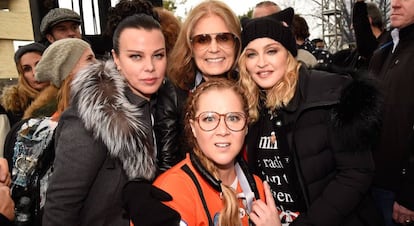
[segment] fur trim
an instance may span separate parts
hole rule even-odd
[[[84,124],[85,128],[93,133],[94,138],[103,142],[107,148],[110,156],[120,160],[129,179],[142,178],[151,181],[154,179],[157,168],[156,165],[156,157],[153,148],[148,142],[147,132],[149,129],[143,121],[144,112],[136,106],[130,103],[125,95],[127,84],[122,76],[119,74],[113,61],[100,61],[83,70],[75,76],[72,86],[72,103],[78,111],[80,117]]]
[[[381,110],[382,100],[378,85],[375,80],[363,77],[357,80],[353,80],[343,91],[339,103],[334,110],[333,115],[333,133],[338,138],[336,139],[343,148],[356,151],[371,150],[371,148],[378,138],[381,124]]]

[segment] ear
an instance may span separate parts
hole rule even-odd
[[[196,139],[197,138],[197,134],[195,128],[195,121],[191,119],[189,121],[193,135]]]
[[[118,65],[120,65],[119,61],[119,57],[113,49],[111,51],[114,61],[115,64],[117,68],[116,68],[119,72],[121,69],[122,68]]]
[[[46,39],[51,43],[53,43],[55,40],[55,38],[50,34],[46,34]]]

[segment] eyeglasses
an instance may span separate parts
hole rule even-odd
[[[194,49],[197,49],[202,50],[208,48],[211,43],[213,38],[215,38],[217,44],[222,47],[226,49],[229,49],[234,47],[235,43],[235,39],[237,39],[237,38],[234,34],[226,32],[227,33],[220,33],[202,34],[196,35],[192,37],[190,41],[191,41]]]
[[[244,129],[247,123],[247,118],[245,114],[240,112],[231,112],[224,114],[220,114],[216,112],[203,112],[198,115],[200,116],[195,117],[200,127],[203,131],[211,131],[217,128],[221,120],[222,115],[223,116],[226,127],[230,130],[236,132],[240,131]]]

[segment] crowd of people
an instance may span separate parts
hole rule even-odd
[[[183,22],[161,6],[163,1],[121,0],[109,10],[105,33],[112,44],[106,57],[95,56],[91,44],[80,34],[81,18],[73,9],[53,8],[43,17],[40,28],[44,41],[19,47],[14,58],[19,75],[18,83],[4,88],[1,96],[0,141],[0,226],[85,225],[154,226],[158,225],[261,226],[387,226],[410,225],[414,224],[414,101],[411,86],[414,82],[414,71],[410,64],[414,58],[414,0],[391,0],[390,29],[385,28],[380,11],[374,3],[357,0],[353,3],[353,21],[356,43],[355,50],[331,54],[326,50],[322,39],[310,40],[309,26],[296,8],[283,9],[273,1],[262,1],[254,6],[252,18],[239,18],[225,2],[217,0],[203,0],[190,10]]]

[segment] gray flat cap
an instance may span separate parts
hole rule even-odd
[[[72,10],[64,8],[54,8],[49,11],[43,18],[41,22],[40,29],[42,35],[44,36],[49,32],[52,27],[61,22],[67,21],[71,21],[76,22],[80,24],[81,23],[81,19],[79,14]]]

